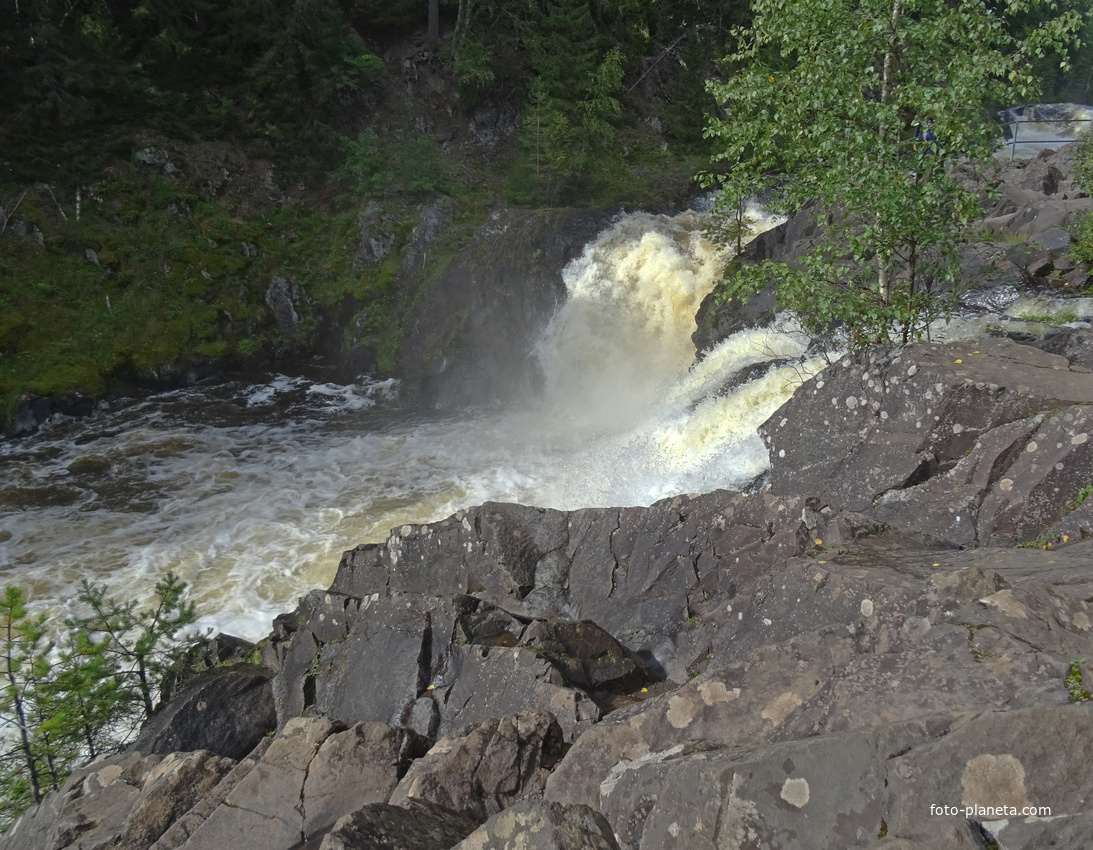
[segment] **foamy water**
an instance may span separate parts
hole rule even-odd
[[[392,526],[438,520],[463,507],[493,500],[560,508],[645,504],[676,493],[744,486],[769,466],[756,429],[821,362],[801,362],[807,340],[791,322],[741,333],[726,341],[692,369],[694,316],[729,256],[703,238],[698,213],[677,216],[630,215],[601,234],[565,271],[569,297],[537,347],[546,385],[540,397],[514,402],[506,412],[472,417],[416,418],[399,411],[393,382],[368,382],[346,387],[281,377],[167,393],[118,410],[103,410],[80,422],[58,423],[32,439],[0,444],[0,567],[5,582],[27,587],[36,605],[62,616],[72,611],[81,579],[106,583],[117,597],[147,599],[156,580],[171,569],[189,583],[204,625],[256,639],[268,633],[273,615],[292,608],[299,594],[330,583],[342,551],[362,542],[383,540]],[[745,366],[788,359],[731,390],[725,383]]]

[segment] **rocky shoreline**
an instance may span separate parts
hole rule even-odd
[[[281,619],[263,653],[277,735],[262,738],[271,721],[253,712],[260,744],[237,764],[216,750],[217,711],[239,722],[241,711],[215,704],[226,679],[177,717],[208,718],[182,737],[145,738],[144,749],[87,767],[0,840],[0,847],[391,847],[890,847],[1083,845],[1093,833],[1085,742],[1093,728],[1078,660],[1093,656],[1093,502],[1078,499],[1093,477],[1093,331],[1071,331],[1060,355],[1006,340],[915,346],[845,358],[806,383],[761,429],[773,463],[768,485],[752,495],[724,491],[665,500],[651,507],[558,511],[489,503],[431,525],[396,528],[387,542],[346,552],[330,590],[312,593]],[[1006,808],[1050,807],[1051,816],[1005,816]],[[959,808],[956,816],[930,814],[937,804]]]
[[[429,525],[396,527],[386,541],[345,552],[333,583],[278,619],[262,653],[263,668],[229,666],[190,686],[128,752],[84,767],[0,838],[0,850],[262,847],[266,850],[578,848],[1027,848],[1093,845],[1093,776],[1087,768],[1093,721],[1085,659],[1093,657],[1093,376],[1093,330],[1070,328],[1033,345],[1005,337],[884,349],[842,358],[808,381],[760,429],[772,467],[755,491],[678,496],[649,506],[561,511],[490,502]]]

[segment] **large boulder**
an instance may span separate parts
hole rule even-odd
[[[208,793],[235,764],[232,760],[202,751],[191,753],[175,753],[166,756],[128,753],[97,762],[73,772],[60,790],[49,793],[40,805],[27,812],[0,838],[2,850],[61,850],[65,848],[110,848],[114,850],[144,850],[163,835],[176,819]]]
[[[1041,712],[1085,727],[1093,718],[1085,705],[1075,705],[1063,682],[1073,662],[1093,649],[1085,548],[1050,552],[1022,549],[939,553],[858,545],[801,559],[738,595],[718,626],[707,629],[711,661],[706,671],[679,689],[610,714],[578,740],[547,781],[547,800],[591,806],[604,813],[623,847],[747,847],[758,838],[778,847],[846,847],[880,834],[927,842],[927,814],[911,822],[917,803],[897,812],[905,797],[892,793],[892,753],[929,752],[939,737],[959,743],[948,758],[965,764],[1010,752],[1023,766],[1027,787],[1046,788],[1054,780],[1049,758],[1018,755],[1018,738],[1036,737],[1022,727],[1021,712]],[[984,716],[997,718],[989,732],[961,737],[950,734]],[[958,789],[943,796],[964,806],[989,796],[983,783],[976,801]],[[920,781],[923,796],[936,791],[930,780]],[[1067,804],[1068,815],[1084,811],[1076,802]]]
[[[270,850],[289,850],[300,843],[326,834],[342,816],[352,813],[364,803],[385,803],[412,760],[425,753],[426,743],[412,731],[377,723],[359,723],[348,729],[326,718],[297,718],[289,722],[254,767],[180,846],[190,850],[200,850],[233,846],[252,846]]]
[[[844,359],[811,380],[760,430],[771,452],[770,486],[752,496],[723,492],[669,499],[648,508],[553,511],[491,503],[435,524],[396,528],[386,543],[347,551],[330,592],[307,599],[270,647],[283,676],[310,669],[313,710],[350,714],[379,700],[402,722],[444,737],[465,720],[484,725],[443,739],[394,793],[403,802],[418,795],[447,807],[492,816],[509,841],[534,840],[508,805],[535,784],[504,796],[480,774],[504,775],[485,754],[496,745],[506,766],[521,762],[520,747],[485,718],[526,708],[565,710],[559,724],[572,747],[545,780],[548,801],[603,812],[623,847],[701,846],[718,829],[724,847],[761,839],[779,846],[844,846],[886,835],[899,847],[973,846],[997,824],[943,819],[912,827],[891,795],[891,753],[924,752],[942,735],[964,743],[951,757],[969,763],[1014,752],[1003,722],[992,734],[1005,748],[989,752],[956,734],[987,712],[1089,712],[1073,703],[1075,662],[1093,655],[1087,543],[1074,544],[1093,511],[1085,501],[1093,465],[1087,456],[1093,376],[1079,358],[1085,339],[1075,332],[1054,353],[1003,339],[878,351]],[[1046,527],[1063,549],[951,548],[1028,539]],[[1034,846],[1045,834],[1033,819],[1017,819],[1009,828],[1017,846]],[[579,704],[601,689],[627,698],[600,703],[611,712],[580,719]],[[373,658],[400,658],[397,687]],[[1085,813],[1075,808],[1065,834],[1083,835]],[[1017,760],[1047,781],[1041,761],[1014,755]]]
[[[549,772],[564,754],[563,733],[554,716],[548,713],[530,711],[503,718],[491,720],[454,733],[442,739],[422,758],[415,761],[390,798],[391,804],[402,805],[411,800],[425,800],[468,815],[481,823],[523,797],[542,793]]]
[[[235,666],[215,669],[190,682],[146,725],[130,748],[141,752],[165,754],[177,751],[207,750],[234,760],[241,760],[268,734],[275,730],[276,718],[271,680],[274,671],[241,663]]]
[[[677,496],[644,508],[585,509],[567,512],[489,503],[426,526],[403,526],[394,530],[385,544],[361,546],[344,554],[331,590],[352,599],[377,600],[393,596],[462,598],[469,594],[518,618],[592,622],[648,663],[658,677],[687,678],[677,639],[706,600],[765,570],[780,566],[809,542],[797,500],[717,491],[701,496]],[[434,626],[433,635],[445,633]]]
[[[332,830],[323,838],[319,850],[448,850],[476,829],[479,824],[470,817],[452,812],[438,805],[410,799],[403,807],[379,803],[369,804],[339,819]]]
[[[285,631],[283,641],[275,641],[271,650],[281,667],[275,684],[281,726],[305,710],[349,723],[363,718],[411,727],[428,736],[445,735],[463,725],[530,708],[549,711],[557,715],[569,739],[600,715],[598,707],[585,691],[568,685],[556,666],[533,648],[469,642],[456,636],[458,619],[481,604],[471,597],[446,598],[416,593],[395,593],[389,596],[370,595],[362,601],[333,592],[324,595],[341,611],[343,598],[360,608],[349,634],[340,639],[327,630],[330,621],[322,607],[308,620],[301,615],[293,632]]]
[[[481,646],[455,646],[452,650],[448,663],[438,677],[431,693],[441,715],[437,734],[443,736],[472,723],[480,723],[499,714],[512,714],[527,709],[549,712],[555,715],[567,741],[573,740],[600,717],[600,710],[585,692],[564,685],[554,666],[534,651],[526,648],[493,648]]]
[[[245,758],[239,762],[207,793],[203,796],[180,817],[150,846],[149,850],[175,850],[183,845],[202,823],[218,808],[237,785],[245,779],[262,758],[272,742],[272,738],[267,737]]]
[[[676,497],[647,508],[598,509],[564,512],[489,503],[432,525],[395,528],[385,545],[365,545],[346,553],[328,593],[306,596],[297,612],[281,618],[263,659],[280,670],[273,686],[281,724],[307,710],[348,722],[367,719],[412,726],[425,734],[445,734],[464,724],[532,708],[553,712],[569,739],[600,715],[595,702],[605,703],[659,679],[684,680],[699,648],[690,629],[706,608],[744,582],[813,545],[796,501],[718,492],[700,497]]]
[[[579,850],[620,850],[608,823],[600,813],[584,805],[564,806],[555,803],[524,801],[496,815],[451,850]]]
[[[974,342],[885,349],[846,358],[806,382],[759,430],[772,456],[771,489],[774,494],[807,493],[836,509],[867,511],[887,493],[911,488],[953,468],[977,446],[978,439],[995,428],[1069,405],[1093,403],[1093,373],[1061,357],[1010,341],[985,338]],[[992,469],[1005,462],[1013,445],[980,447]]]

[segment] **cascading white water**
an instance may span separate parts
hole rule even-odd
[[[998,113],[1004,132],[1004,139],[996,155],[1008,159],[1030,159],[1036,157],[1042,150],[1054,149],[1075,140],[1083,133],[1093,131],[1093,106],[1073,103],[1052,103],[1048,104],[1032,104],[1005,109]]]
[[[626,430],[647,416],[659,397],[680,379],[695,355],[689,336],[695,330],[694,315],[723,268],[727,253],[702,237],[700,215],[689,212],[673,217],[636,214],[622,219],[598,238],[564,272],[569,297],[551,323],[537,351],[546,377],[546,390],[540,407],[559,423],[585,432]]]
[[[31,439],[0,444],[0,569],[4,583],[23,585],[39,606],[71,612],[80,579],[106,583],[123,598],[147,598],[155,581],[171,568],[190,584],[204,625],[254,638],[267,634],[272,616],[291,607],[299,593],[329,584],[341,551],[361,542],[382,540],[391,526],[436,520],[467,506],[494,499],[561,508],[650,503],[667,495],[743,485],[767,468],[767,456],[754,431],[818,363],[775,368],[725,393],[720,390],[741,368],[766,361],[802,356],[806,339],[790,324],[737,334],[690,368],[695,311],[720,274],[728,255],[701,237],[701,216],[691,212],[672,217],[639,213],[621,218],[564,271],[570,296],[537,348],[546,384],[541,395],[504,414],[438,419],[407,418],[390,400],[390,382],[343,387],[286,379],[180,390],[77,422],[59,423]]]

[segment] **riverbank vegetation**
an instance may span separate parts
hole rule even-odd
[[[0,832],[48,791],[58,790],[75,767],[101,754],[115,751],[129,741],[170,695],[176,681],[189,669],[197,643],[185,630],[195,622],[194,605],[185,598],[186,585],[171,573],[156,584],[152,607],[140,609],[135,601],[121,602],[106,596],[106,588],[85,582],[78,599],[90,613],[67,622],[67,632],[61,637],[43,614],[30,614],[23,590],[9,586],[0,599],[0,719],[4,734],[0,757]]]
[[[1072,242],[1071,253],[1073,259],[1093,269],[1093,213],[1088,213],[1081,217],[1071,231]],[[1077,184],[1088,193],[1093,194],[1093,129],[1085,134],[1080,141],[1075,159],[1074,177]]]
[[[339,357],[356,350],[359,363],[389,374],[395,369],[407,315],[446,258],[497,205],[659,205],[682,196],[703,158],[701,81],[746,7],[708,0],[639,4],[462,2],[440,5],[436,40],[429,38],[424,3],[319,0],[284,3],[256,0],[225,6],[201,2],[74,5],[28,0],[0,8],[0,424],[10,420],[20,398],[76,392],[90,396],[133,383],[170,384],[196,369],[282,364],[318,352]],[[445,205],[447,224],[426,268],[399,273],[424,205]],[[299,322],[289,329],[276,323],[266,295],[274,278],[285,279]]]
[[[953,311],[959,293],[957,245],[966,239],[969,225],[979,213],[977,189],[967,186],[954,171],[957,160],[984,162],[992,156],[999,134],[990,112],[1000,103],[1033,101],[1040,93],[1036,59],[1051,56],[1064,67],[1083,20],[1076,10],[1049,14],[1013,28],[1006,18],[1034,11],[1022,1],[993,6],[925,0],[847,0],[821,4],[808,0],[755,0],[753,24],[736,30],[737,48],[724,59],[724,75],[708,85],[724,111],[711,117],[707,134],[717,142],[725,174],[706,177],[722,189],[720,213],[732,226],[743,196],[769,193],[774,208],[787,212],[812,207],[821,236],[800,262],[747,265],[722,287],[722,298],[747,297],[773,281],[779,306],[796,311],[807,328],[820,331],[840,326],[852,348],[918,338],[932,321]]]

